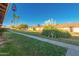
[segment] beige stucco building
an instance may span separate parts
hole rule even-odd
[[[50,25],[53,26],[59,29],[65,30],[71,32],[79,32],[79,23],[67,23],[65,24],[58,24],[52,25],[54,24]],[[34,30],[33,29],[38,32],[42,32],[42,31],[46,25],[41,26],[40,27],[38,26],[34,26],[28,29]],[[48,26],[49,26],[49,25],[48,24]]]
[[[66,30],[70,32],[79,32],[79,23],[68,23],[64,24],[57,24],[56,27],[60,29]]]

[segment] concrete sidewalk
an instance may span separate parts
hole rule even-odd
[[[68,48],[66,55],[67,56],[79,56],[79,50],[69,49]]]

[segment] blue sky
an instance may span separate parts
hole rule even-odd
[[[54,18],[52,19],[56,20],[57,23],[62,23],[75,22],[79,22],[79,4],[75,3],[75,4],[68,3],[70,4],[66,3],[65,4],[63,3],[64,4],[60,3],[16,3],[17,10],[16,11],[16,15],[19,15],[21,17],[18,19],[16,19],[16,24],[21,24],[22,23],[30,25],[33,25],[42,24],[50,18]],[[12,16],[13,11],[12,10],[12,5],[11,3],[8,9],[7,13],[5,17],[4,22],[3,24],[6,25],[10,25],[10,21],[13,19]]]

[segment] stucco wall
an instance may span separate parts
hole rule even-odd
[[[70,31],[70,28],[62,28],[65,30]]]
[[[79,27],[75,27],[77,28],[73,28],[73,32],[79,32]]]
[[[66,31],[70,31],[70,28],[57,28],[59,29],[66,30]]]
[[[79,32],[79,27],[74,27],[73,29],[72,27],[72,32]],[[67,30],[67,31],[71,31],[70,28],[58,28],[60,29]]]

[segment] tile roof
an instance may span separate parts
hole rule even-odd
[[[4,18],[8,5],[8,3],[0,3],[0,24],[2,24]]]
[[[60,28],[69,27],[79,27],[79,23],[66,23],[64,24],[56,24],[55,26]]]
[[[63,28],[74,27],[79,27],[79,23],[67,23],[63,24],[56,24],[55,25],[53,24],[47,26],[53,26],[59,28]],[[46,26],[47,25],[42,25],[44,26],[40,26],[39,28]],[[32,27],[38,28],[38,26],[34,26]]]

